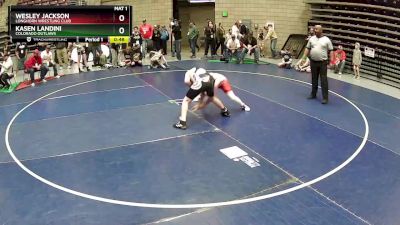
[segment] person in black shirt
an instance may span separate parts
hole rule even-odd
[[[172,28],[172,34],[174,37],[174,45],[177,59],[180,60],[181,60],[181,38],[182,40],[181,28],[179,23],[176,19]]]
[[[211,53],[212,57],[215,57],[216,53],[215,49],[216,45],[216,30],[212,21],[208,21],[208,23],[207,28],[206,26],[204,30],[205,40],[205,57],[207,57],[209,48],[211,45]]]
[[[141,35],[139,31],[139,28],[136,26],[135,26],[131,36],[130,42],[131,42],[130,44],[133,48],[133,45],[137,43],[138,44],[141,46],[142,44],[142,39]]]
[[[161,48],[161,36],[160,27],[159,25],[155,25],[154,28],[152,40],[153,40],[153,46],[155,51],[159,51]]]
[[[142,66],[142,56],[141,47],[140,45],[135,43],[133,46],[132,51],[132,66]]]
[[[243,21],[239,20],[239,31],[242,36],[246,36],[248,34],[248,30],[246,26],[247,25],[242,24],[242,22]]]
[[[24,62],[26,61],[27,53],[27,47],[26,43],[17,43],[15,51],[15,54],[18,60],[18,70],[24,70]]]
[[[216,31],[216,40],[217,40],[215,52],[217,52],[219,47],[221,46],[221,54],[222,56],[225,50],[225,31],[221,23],[220,22]]]
[[[247,53],[254,54],[254,62],[258,64],[259,63],[260,49],[257,43],[257,39],[253,36],[253,32],[249,32],[249,34],[244,37],[243,40],[243,49],[241,59],[242,64]]]
[[[122,52],[124,57],[124,62],[125,66],[135,66],[135,63],[133,57],[134,59],[134,52],[131,46],[128,45]]]

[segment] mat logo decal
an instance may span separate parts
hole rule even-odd
[[[236,146],[231,146],[233,147],[223,148],[225,149],[220,149],[221,154],[222,153],[230,159],[237,162],[237,161],[241,161],[243,162],[250,167],[253,168],[260,166],[260,165],[259,161],[255,158],[254,157],[250,157],[247,152]]]

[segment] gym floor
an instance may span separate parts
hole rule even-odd
[[[122,68],[68,76],[2,97],[0,101],[0,130],[3,135],[0,154],[0,224],[115,225],[140,224],[197,225],[325,224],[387,224],[396,225],[400,223],[400,147],[399,143],[400,119],[399,99],[338,80],[330,79],[330,101],[328,105],[320,105],[320,91],[317,100],[308,100],[310,75],[290,70],[282,70],[273,65],[241,65],[190,61],[170,62],[171,70],[149,70],[145,67],[130,69]],[[231,118],[221,117],[217,108],[211,105],[202,111],[189,113],[187,130],[177,130],[171,126],[177,121],[180,110],[179,102],[188,90],[183,81],[185,71],[195,66],[221,73],[228,77],[236,94],[251,107],[251,112],[244,112],[221,92],[217,94],[231,111]],[[229,158],[221,150],[228,148],[241,151],[241,157]]]

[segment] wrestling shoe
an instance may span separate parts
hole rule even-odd
[[[225,108],[221,110],[221,115],[225,117],[230,117],[230,113],[228,109],[225,107]]]
[[[184,130],[188,127],[186,127],[186,122],[185,121],[181,121],[181,120],[172,126],[175,128]]]
[[[244,106],[241,106],[241,109],[247,112],[250,111],[250,107],[246,105],[242,105]]]

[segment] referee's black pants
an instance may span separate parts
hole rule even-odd
[[[318,61],[310,60],[311,71],[312,77],[312,89],[311,96],[315,97],[317,93],[318,87],[318,80],[320,76],[321,82],[322,93],[323,99],[328,100],[328,88],[327,69],[328,61]]]

